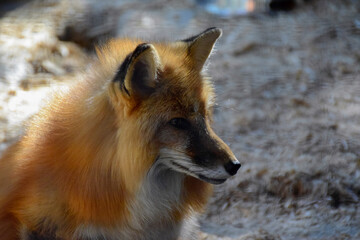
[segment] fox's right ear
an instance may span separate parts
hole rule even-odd
[[[218,38],[220,38],[222,34],[222,30],[219,28],[214,27],[208,29],[197,35],[183,40],[180,43],[184,44],[185,42],[187,49],[188,53],[190,57],[193,61],[193,66],[197,69],[202,69],[206,61],[211,53],[213,49],[214,45]]]
[[[113,79],[112,85],[113,89],[115,95],[122,97],[130,101],[140,101],[144,99],[154,92],[157,79],[157,73],[161,68],[160,59],[156,50],[153,45],[145,43],[138,45],[134,51],[128,55],[120,66],[116,74]]]

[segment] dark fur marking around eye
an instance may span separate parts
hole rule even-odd
[[[169,123],[174,127],[178,129],[184,130],[188,130],[191,126],[191,125],[188,120],[187,120],[183,118],[175,118],[171,120],[170,121]]]

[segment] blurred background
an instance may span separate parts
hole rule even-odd
[[[243,165],[238,174],[224,184],[216,187],[207,209],[200,220],[200,239],[244,240],[313,239],[360,239],[360,30],[360,0],[153,0],[98,1],[94,0],[1,0],[0,5],[0,153],[23,133],[26,121],[46,103],[46,97],[53,89],[77,80],[94,59],[94,45],[104,43],[108,38],[125,36],[143,38],[147,40],[176,40],[186,38],[213,26],[222,27],[223,35],[216,45],[216,53],[212,55],[208,71],[215,84],[217,96],[214,124],[215,131],[229,144]]]

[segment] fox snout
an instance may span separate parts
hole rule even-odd
[[[235,158],[227,161],[222,165],[225,170],[229,175],[234,176],[237,172],[241,166],[240,162]],[[208,160],[209,163],[207,164],[201,163],[201,160],[197,160],[200,158],[196,157],[195,157],[194,161],[205,167],[210,167],[218,165],[216,163],[217,159],[218,160],[216,156],[213,157],[213,160]],[[214,163],[212,162],[210,161],[214,161]]]
[[[241,166],[240,162],[236,159],[235,160],[231,160],[221,166],[217,166],[220,168],[223,167],[228,175],[230,176],[234,176],[237,172]],[[211,176],[206,176],[202,174],[198,174],[200,179],[213,184],[220,184],[224,182],[225,182],[228,177],[229,176],[225,176],[224,178],[219,177],[215,178],[217,177],[212,178]],[[211,174],[210,174],[210,175],[214,176]]]
[[[229,177],[235,175],[241,166],[240,162],[236,158],[231,150],[225,142],[221,138],[216,135],[208,124],[203,122],[197,126],[195,131],[191,133],[190,143],[188,147],[188,151],[190,156],[192,156],[193,160],[196,165],[200,166],[204,169],[203,173],[199,174],[201,179],[214,183],[208,179],[219,180],[219,183],[223,182]]]
[[[219,184],[224,182],[230,177],[235,175],[241,166],[241,165],[227,144],[219,137],[215,134],[208,123],[202,118],[198,118],[197,120],[189,121],[184,119],[181,121],[176,121],[175,128],[171,129],[175,131],[171,136],[165,135],[169,137],[176,135],[178,136],[176,146],[170,146],[165,143],[165,146],[161,148],[159,159],[162,161],[172,169],[195,177],[212,184]],[[173,120],[169,123],[174,127]]]

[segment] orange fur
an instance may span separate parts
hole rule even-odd
[[[109,229],[117,228],[124,229],[133,221],[134,215],[129,206],[138,198],[138,193],[147,174],[164,144],[168,148],[181,149],[183,134],[163,125],[170,119],[180,117],[191,119],[199,114],[206,119],[211,116],[211,106],[208,106],[208,99],[213,97],[213,90],[211,85],[194,66],[194,59],[188,52],[187,44],[153,43],[160,58],[162,69],[158,71],[157,91],[145,99],[133,99],[119,91],[119,85],[112,80],[123,60],[142,42],[139,40],[119,39],[111,41],[103,47],[97,49],[99,59],[84,79],[67,90],[57,94],[48,106],[41,110],[32,121],[24,137],[6,152],[0,161],[0,235],[3,240],[21,239],[20,232],[24,227],[28,232],[55,231],[55,235],[61,239],[76,239],[75,234],[79,226],[88,225]],[[185,176],[180,202],[174,203],[170,212],[158,218],[168,221],[180,222],[192,213],[201,211],[211,191],[210,185],[191,176]],[[219,139],[219,144],[232,156],[230,149]],[[193,111],[195,102],[199,104],[198,114]]]

